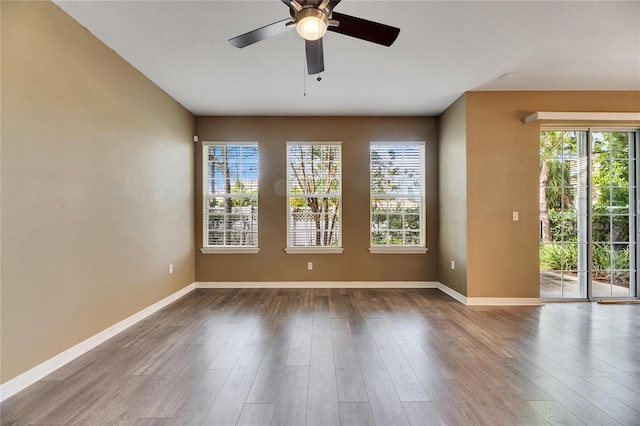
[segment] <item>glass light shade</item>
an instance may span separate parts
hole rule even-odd
[[[324,36],[327,30],[327,26],[326,22],[322,19],[316,16],[308,16],[299,20],[296,26],[296,29],[299,35],[306,40],[313,41],[318,39]]]

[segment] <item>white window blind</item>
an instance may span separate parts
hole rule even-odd
[[[288,210],[287,247],[341,247],[341,147],[339,143],[308,143],[288,142],[287,147],[287,190]]]
[[[203,142],[204,212],[204,247],[257,247],[258,243],[258,143],[233,143]]]
[[[425,142],[371,142],[370,147],[370,242],[372,247],[425,247],[424,226],[424,187],[425,183],[424,158]]]

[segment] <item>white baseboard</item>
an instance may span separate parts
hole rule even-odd
[[[542,303],[540,298],[496,298],[474,297],[467,297],[467,302],[466,304],[470,306],[474,305],[476,306],[480,305],[499,306],[541,306],[545,305]]]
[[[55,356],[20,375],[8,381],[0,386],[0,401],[4,401],[37,381],[43,378],[121,332],[182,297],[195,289],[195,283],[193,283],[170,295],[148,307],[102,331]]]
[[[439,282],[437,284],[437,288],[454,299],[465,305],[467,304],[467,297],[458,292],[443,284]]]
[[[439,283],[427,281],[313,281],[295,281],[293,282],[196,282],[194,287],[198,289],[217,288],[438,288]]]
[[[498,298],[476,297],[467,297],[461,294],[447,286],[441,283],[437,283],[437,288],[461,303],[470,306],[544,306],[540,298]]]

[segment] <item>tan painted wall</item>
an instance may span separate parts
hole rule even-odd
[[[437,281],[438,216],[437,123],[436,118],[401,117],[397,118],[337,117],[197,117],[195,130],[201,141],[258,141],[260,158],[259,217],[259,254],[246,255],[196,254],[196,281],[236,282],[315,281]],[[425,140],[427,164],[427,246],[432,249],[425,255],[386,255],[369,253],[369,141]],[[284,190],[286,175],[285,141],[342,141],[343,169],[343,253],[319,255],[287,255],[283,250],[286,245],[286,197],[282,192],[278,193],[275,188],[279,182]],[[196,249],[202,245],[202,204],[199,196],[196,205]],[[202,191],[201,149],[196,156],[196,190],[199,195]],[[307,271],[307,261],[314,261],[314,271]]]
[[[466,94],[467,110],[467,227],[468,279],[467,288],[469,297],[539,297],[538,234],[539,213],[538,194],[539,150],[539,123],[523,124],[524,117],[536,111],[640,112],[640,92],[470,92]],[[513,222],[510,217],[513,210],[520,211],[520,222]]]
[[[467,295],[467,184],[466,161],[466,98],[464,94],[446,110],[439,118],[439,132],[440,136],[439,155],[439,215],[440,219],[439,238],[439,282],[463,295]],[[455,269],[451,269],[451,261],[455,261]]]
[[[193,116],[53,4],[49,2],[1,2],[2,23],[2,169],[1,215],[2,225],[2,383],[180,289],[194,281],[193,224]],[[169,263],[175,264],[175,274],[168,275]]]

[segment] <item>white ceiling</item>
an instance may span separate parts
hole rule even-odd
[[[56,4],[195,115],[437,115],[467,90],[640,90],[640,1],[378,1],[344,0],[336,7],[336,11],[402,28],[394,46],[385,47],[329,32],[324,39],[325,71],[320,82],[304,73],[304,43],[293,30],[242,49],[230,46],[228,39],[254,29],[288,17],[288,7],[278,0],[242,1],[67,1],[55,0]],[[498,76],[513,72],[512,78],[500,80]]]

